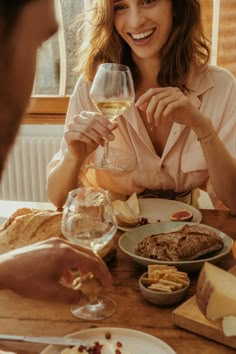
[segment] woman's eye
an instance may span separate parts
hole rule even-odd
[[[123,10],[127,7],[125,5],[119,4],[117,5],[115,5],[114,8],[114,12]]]
[[[142,4],[144,5],[154,3],[152,2],[156,2],[156,0],[142,0]]]

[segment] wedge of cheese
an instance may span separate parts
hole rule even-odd
[[[201,311],[208,319],[212,320],[221,319],[226,316],[236,316],[236,277],[232,274],[208,262],[205,262],[200,272],[198,280],[197,285],[196,297],[198,305]]]
[[[139,221],[139,217],[140,211],[139,205],[136,193],[135,193],[131,195],[127,201],[116,200],[112,202],[113,207],[117,220],[118,225],[130,227],[138,225]]]
[[[140,212],[140,208],[139,203],[137,196],[137,195],[138,194],[134,193],[128,198],[127,203],[128,205],[136,215],[137,216],[139,216]]]
[[[139,219],[138,215],[135,214],[126,201],[117,200],[112,203],[113,205],[113,209],[114,209],[117,220],[118,225],[131,227],[136,225],[139,223]]]

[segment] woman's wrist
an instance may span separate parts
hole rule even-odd
[[[217,137],[217,135],[215,131],[216,130],[212,130],[209,134],[205,135],[206,136],[198,137],[197,139],[201,144],[205,144],[214,142],[216,137]]]
[[[212,136],[216,135],[216,133],[213,127],[212,123],[209,119],[205,118],[206,119],[202,120],[201,125],[198,126],[193,129],[197,137],[197,139],[198,141],[203,143],[204,142],[211,138]]]
[[[76,156],[73,153],[72,155],[68,149],[66,149],[64,153],[64,162],[67,164],[69,164],[74,167],[78,167],[80,170],[81,164],[82,166],[83,161],[80,157]]]

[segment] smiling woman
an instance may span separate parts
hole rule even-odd
[[[79,77],[70,100],[61,148],[48,165],[48,197],[58,207],[63,207],[68,191],[80,185],[98,186],[107,190],[117,199],[124,199],[135,192],[141,194],[148,190],[165,191],[165,198],[169,198],[168,190],[177,199],[182,194],[189,195],[189,203],[195,204],[194,196],[196,188],[207,189],[216,208],[220,200],[231,210],[232,214],[236,214],[236,202],[233,197],[236,187],[231,181],[236,180],[236,153],[234,139],[236,108],[235,104],[236,86],[235,78],[230,72],[216,65],[210,65],[210,43],[204,30],[202,0],[94,0],[90,10],[86,12],[79,22],[80,45],[78,49],[78,69]],[[90,95],[90,87],[100,63],[120,63],[129,67],[132,73],[135,87],[135,103],[112,123],[107,120],[105,116],[98,112]],[[91,171],[90,165],[98,165],[103,154],[104,142],[109,139],[109,159],[114,169],[126,172],[117,174],[103,168]],[[221,89],[228,86],[227,90]]]
[[[58,17],[60,24],[59,32],[43,46],[39,52],[37,73],[33,95],[57,95],[62,96],[71,94],[76,80],[76,75],[73,69],[77,64],[77,49],[76,25],[72,25],[76,16],[85,8],[89,8],[91,0],[80,0],[76,1],[70,0],[60,0],[55,2]],[[203,23],[209,38],[212,39],[212,53],[211,58],[212,62],[226,68],[236,75],[236,47],[234,39],[234,35],[236,31],[236,13],[232,12],[232,8],[236,7],[236,0],[205,0],[202,1],[203,11]],[[154,1],[145,1],[146,4]],[[116,0],[115,2],[122,3]]]

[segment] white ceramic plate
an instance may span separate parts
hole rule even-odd
[[[97,328],[89,329],[74,333],[68,336],[79,338],[90,341],[99,341],[101,344],[107,341],[115,346],[117,341],[120,341],[122,344],[122,349],[131,353],[129,354],[176,354],[174,350],[161,340],[153,336],[143,332],[124,328],[112,328],[107,327],[103,328]],[[44,349],[41,354],[60,354],[63,349],[63,347],[51,345]],[[105,335],[108,331],[111,335],[111,340],[105,340]]]
[[[1,217],[0,215],[0,226],[8,219],[5,217]]]
[[[134,253],[134,251],[136,244],[147,236],[152,234],[156,234],[164,232],[168,232],[181,226],[187,223],[183,222],[161,222],[154,224],[149,224],[137,227],[125,233],[120,237],[119,242],[119,246],[121,250],[131,257],[134,261],[138,263],[146,266],[149,264],[160,264],[175,265],[179,269],[186,272],[192,272],[199,271],[204,262],[207,261],[212,263],[216,263],[223,257],[231,251],[233,242],[232,238],[220,231],[216,229],[209,226],[205,225],[204,226],[214,230],[223,239],[224,243],[224,247],[220,250],[211,253],[196,260],[175,262],[169,261],[160,261],[144,257],[138,256]],[[191,222],[190,224],[197,224]]]
[[[170,215],[182,209],[186,209],[190,210],[193,214],[193,218],[191,221],[196,223],[200,223],[202,219],[202,215],[200,211],[190,205],[180,202],[172,200],[153,198],[145,198],[143,199],[139,199],[140,213],[140,218],[144,217],[148,218],[149,223],[156,223],[158,219],[162,222],[170,221]],[[120,226],[118,226],[119,230],[126,231],[133,229],[133,227],[129,228]]]

